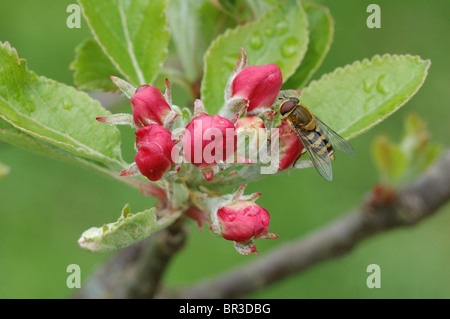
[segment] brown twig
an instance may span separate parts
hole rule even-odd
[[[167,289],[158,293],[157,298],[237,298],[258,290],[286,277],[304,270],[318,263],[347,253],[359,242],[377,233],[399,226],[412,225],[431,215],[435,212],[450,199],[450,149],[443,156],[438,162],[412,184],[398,193],[393,202],[389,203],[378,202],[374,207],[372,198],[366,198],[362,206],[334,222],[304,237],[276,248],[273,252],[252,262],[211,279],[203,281],[188,287]]]

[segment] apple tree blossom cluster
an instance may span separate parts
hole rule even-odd
[[[96,119],[107,124],[129,124],[136,128],[136,135],[134,163],[121,172],[121,176],[133,176],[142,175],[149,180],[149,193],[159,199],[166,212],[175,209],[182,209],[186,216],[197,221],[201,228],[202,222],[207,222],[214,233],[234,243],[236,250],[242,254],[257,253],[253,240],[259,238],[278,238],[269,228],[270,215],[267,210],[254,202],[261,194],[244,195],[245,185],[240,186],[233,194],[221,195],[215,192],[217,182],[226,187],[235,186],[233,176],[240,174],[239,167],[250,166],[261,169],[276,165],[272,173],[291,167],[302,154],[303,145],[286,122],[275,120],[282,82],[281,69],[275,64],[271,64],[247,66],[247,56],[242,48],[242,53],[226,84],[224,95],[225,103],[218,114],[207,114],[208,107],[198,98],[194,103],[193,113],[187,108],[182,109],[172,103],[170,82],[166,79],[166,88],[164,95],[156,86],[142,85],[136,89],[121,79],[112,76],[113,81],[130,99],[132,110],[132,117],[125,114],[117,114]],[[181,203],[175,203],[179,193],[187,193],[187,200]]]

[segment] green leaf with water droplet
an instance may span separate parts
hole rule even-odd
[[[149,236],[151,234],[159,230],[168,226],[178,218],[181,214],[175,214],[161,218],[157,216],[155,208],[132,214],[128,203],[123,209],[121,215],[117,221],[113,223],[106,224],[100,227],[93,227],[87,230],[83,233],[78,241],[80,247],[92,252],[103,253],[126,247]]]
[[[282,89],[299,89],[304,86],[319,67],[329,50],[333,39],[334,29],[334,21],[328,9],[327,8],[314,3],[305,3],[303,6],[307,16],[309,29],[309,40],[307,52],[300,65],[297,69],[282,86]]]
[[[319,80],[311,82],[308,87],[303,90],[299,96],[300,101],[304,104],[325,123],[344,137],[353,137],[365,131],[391,114],[407,102],[418,90],[425,80],[430,64],[430,60],[424,60],[417,56],[405,55],[385,55],[381,56],[375,56],[371,60],[365,59],[361,62],[358,61],[323,76]]]
[[[282,71],[283,79],[287,79],[298,67],[306,51],[308,42],[307,20],[305,12],[299,2],[294,0],[289,0],[270,9],[261,18],[246,24],[228,30],[214,41],[208,49],[204,58],[204,75],[201,90],[202,99],[207,109],[211,114],[218,112],[224,103],[224,92],[227,81],[237,61],[240,45],[246,50],[248,57],[248,65],[263,65],[269,63],[276,63]]]
[[[97,42],[115,67],[125,76],[126,80],[136,86],[152,83],[160,71],[163,62],[167,54],[167,47],[169,40],[169,32],[166,25],[167,21],[165,12],[167,5],[167,0],[143,0],[139,1],[123,0],[78,0],[88,24]]]
[[[70,69],[74,71],[74,82],[77,87],[84,90],[96,90],[101,89],[107,91],[113,91],[118,89],[113,83],[110,78],[111,75],[122,77],[124,77],[111,62],[102,50],[96,41],[92,39],[88,39],[76,48],[76,57],[70,66]]]
[[[36,139],[42,144],[48,144],[61,150],[99,163],[118,170],[124,167],[120,149],[120,132],[114,127],[108,126],[96,121],[96,117],[111,114],[97,102],[84,93],[64,84],[37,75],[28,69],[25,59],[19,59],[16,51],[7,43],[0,43],[0,117],[10,124],[21,133]],[[19,140],[22,135],[9,134],[8,138],[12,143],[25,144]],[[37,146],[42,152],[44,148]]]

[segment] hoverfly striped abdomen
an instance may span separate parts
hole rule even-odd
[[[313,130],[311,130],[305,137],[310,141],[310,146],[313,150],[315,152],[320,156],[324,158],[328,157],[332,160],[334,160],[334,150],[331,144],[327,138],[325,134],[318,124]]]

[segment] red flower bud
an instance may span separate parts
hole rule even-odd
[[[279,131],[279,169],[283,170],[289,167],[295,163],[302,153],[304,146],[296,134],[291,128],[287,122],[283,121],[281,125],[278,127]]]
[[[135,131],[136,137],[136,145],[138,148],[149,143],[156,143],[160,145],[163,149],[165,153],[167,153],[170,159],[170,153],[172,150],[174,143],[172,140],[172,133],[167,129],[159,125],[155,124],[151,124],[138,129]]]
[[[164,119],[168,114],[171,110],[171,108],[167,102],[163,94],[155,87],[147,85],[141,85],[136,91],[132,98],[130,99],[132,107],[133,113],[133,118],[135,123],[138,127],[142,127],[149,124],[154,123],[161,125],[164,123]]]
[[[194,118],[186,127],[185,134],[183,138],[184,154],[185,159],[189,162],[200,168],[204,168],[213,166],[220,162],[225,160],[236,152],[236,135],[233,123],[229,120],[218,115],[211,116],[207,114],[203,114]]]
[[[138,168],[142,175],[146,176],[149,180],[156,181],[160,179],[164,173],[169,170],[177,159],[178,149],[174,150],[175,144],[172,140],[170,131],[156,124],[149,125],[139,129],[135,132],[136,136],[136,144],[138,148],[138,152],[135,157],[135,161]]]
[[[239,242],[246,242],[252,239],[256,239],[268,233],[270,217],[269,213],[263,208],[251,201],[239,200],[237,202],[224,206],[217,211],[217,216],[220,226],[220,234],[224,239]]]
[[[280,91],[282,83],[282,76],[280,68],[275,64],[272,63],[261,66],[249,66],[242,69],[235,77],[232,84],[232,97],[239,97],[247,99],[249,103],[247,111],[251,111],[259,107],[271,107],[275,101]]]

